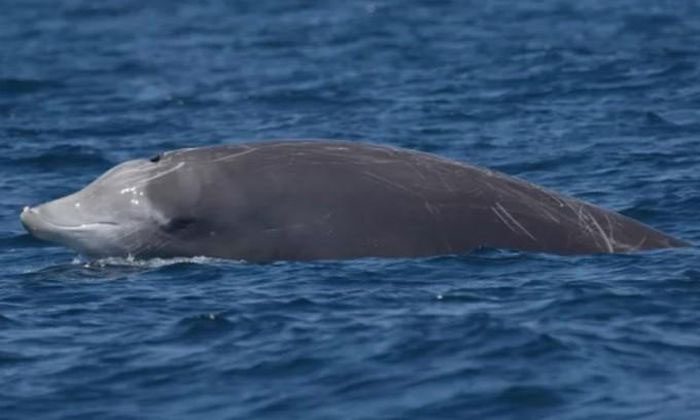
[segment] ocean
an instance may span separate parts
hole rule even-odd
[[[6,0],[0,2],[0,379],[0,419],[591,419],[696,419],[700,414],[700,253],[697,247],[615,255],[564,256],[496,250],[420,259],[367,259],[340,261],[253,263],[207,259],[84,259],[71,250],[33,239],[19,225],[20,209],[76,191],[116,163],[178,148],[272,139],[323,138],[372,142],[420,150],[498,170],[623,213],[697,245],[700,239],[700,3],[693,1],[632,0],[448,1],[273,1]]]

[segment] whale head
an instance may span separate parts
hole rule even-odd
[[[126,162],[114,167],[79,191],[61,198],[32,207],[25,207],[20,216],[21,222],[29,233],[41,239],[61,244],[90,257],[115,256],[178,254],[178,249],[171,249],[179,242],[174,240],[176,234],[190,223],[191,219],[181,213],[180,209],[187,208],[198,197],[191,193],[200,189],[180,171],[187,165],[185,161],[159,156],[149,159],[139,159]],[[178,187],[188,188],[188,194],[178,194]],[[169,183],[167,191],[163,186],[163,182]]]

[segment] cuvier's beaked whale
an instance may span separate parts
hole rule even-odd
[[[71,195],[22,211],[21,221],[29,232],[39,238],[56,242],[93,257],[115,256],[154,257],[204,256],[255,261],[333,259],[368,257],[415,257],[468,252],[481,247],[567,254],[611,253],[684,246],[689,244],[627,217],[498,172],[461,163],[427,153],[363,143],[330,141],[288,141],[206,147],[171,151],[150,159],[132,160],[116,166],[83,189]]]

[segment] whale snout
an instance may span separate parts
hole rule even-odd
[[[73,236],[78,234],[116,226],[116,222],[99,220],[91,221],[85,220],[80,214],[73,212],[66,212],[61,203],[55,201],[35,207],[25,206],[20,215],[20,221],[29,233],[41,239],[60,242],[67,236]]]
[[[20,220],[25,229],[31,234],[35,234],[39,216],[36,209],[28,206],[25,206],[22,211],[20,215]]]
[[[65,245],[75,249],[84,254],[89,255],[96,254],[95,249],[108,249],[110,253],[116,255],[121,252],[121,247],[115,247],[110,239],[119,227],[118,223],[111,221],[87,220],[79,213],[66,208],[60,200],[42,204],[35,207],[25,206],[20,214],[20,221],[29,234],[39,239]]]
[[[60,227],[50,223],[45,214],[40,210],[40,206],[36,207],[25,206],[20,215],[20,220],[25,229],[32,235],[40,239],[51,241],[56,241],[57,239],[56,234],[61,230]]]

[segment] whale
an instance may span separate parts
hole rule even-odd
[[[200,256],[256,262],[395,257],[410,258],[465,253],[484,248],[569,255],[629,252],[687,246],[691,244],[620,214],[497,171],[419,151],[356,141],[288,140],[224,145],[176,150],[119,164],[77,192],[40,205],[25,207],[19,216],[26,230],[37,238],[64,245],[88,257],[133,257],[140,258]]]

